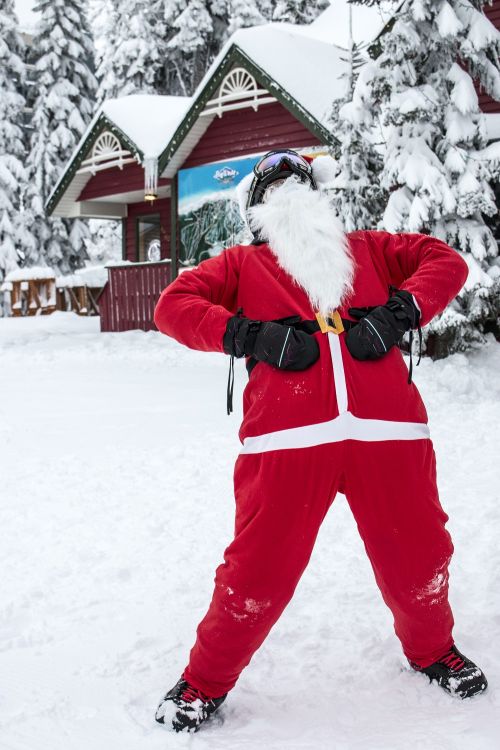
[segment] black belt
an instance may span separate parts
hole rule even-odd
[[[327,330],[331,330],[337,334],[342,332],[339,328],[339,323],[341,322],[343,330],[347,331],[357,325],[359,321],[353,321],[342,318],[337,314],[336,318],[329,317],[325,318],[321,318],[321,324],[318,319],[312,320],[301,320],[300,315],[290,316],[283,318],[270,321],[291,327],[297,330],[303,331],[309,334],[313,334],[319,332],[327,332]],[[246,368],[249,376],[259,360],[251,357],[246,362]]]

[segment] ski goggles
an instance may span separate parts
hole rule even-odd
[[[304,173],[311,177],[312,173],[312,168],[309,162],[304,158],[294,151],[285,149],[270,152],[263,157],[253,168],[254,174],[258,177],[262,177],[272,172],[277,171],[285,162],[294,171],[296,170]]]

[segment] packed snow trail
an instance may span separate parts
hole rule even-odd
[[[419,746],[431,750],[498,750],[500,733],[500,654],[496,646],[500,621],[500,460],[500,346],[492,341],[485,350],[439,362],[423,361],[414,377],[427,405],[438,461],[439,487],[456,548],[451,568],[451,598],[457,621],[455,633],[458,647],[482,666],[491,684],[486,695],[467,702],[455,701],[406,666],[345,499],[339,495],[325,520],[310,564],[289,607],[221,709],[221,715],[195,736],[174,735],[153,721],[158,700],[177,681],[212,592],[213,575],[233,526],[232,466],[239,449],[237,434],[246,372],[237,366],[234,416],[226,417],[227,357],[191,351],[156,333],[99,334],[97,320],[58,313],[46,318],[0,320],[0,474],[2,485],[0,510],[2,590],[0,606],[0,745],[3,750],[150,750],[195,747],[200,750],[390,750]]]

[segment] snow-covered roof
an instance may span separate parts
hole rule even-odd
[[[224,65],[227,58],[235,51],[247,58],[255,69],[260,70],[269,83],[265,86],[271,95],[275,95],[294,112],[300,111],[299,119],[309,123],[313,132],[321,131],[323,138],[329,139],[328,121],[333,101],[343,96],[346,91],[347,62],[345,51],[329,42],[302,33],[301,27],[286,23],[272,23],[238,30],[228,40],[215,59],[193,95],[191,107],[180,125],[182,136],[176,136],[159,159],[165,177],[172,177],[180,167],[210,124],[215,115],[199,117],[200,106],[206,98],[206,92],[220,67]]]
[[[228,40],[212,64],[196,90],[193,100],[201,93],[221,62],[233,46],[237,47],[245,54],[299,104],[319,122],[325,124],[333,101],[344,94],[346,83],[341,76],[347,69],[344,52],[329,41],[305,34],[302,27],[286,23],[272,23],[238,30]]]
[[[78,205],[78,198],[92,174],[88,172],[84,174],[78,173],[78,167],[91,151],[95,138],[92,134],[98,135],[100,123],[104,121],[120,131],[129,143],[132,151],[138,160],[150,157],[156,158],[164,150],[191,103],[190,97],[137,94],[106,101],[102,104],[77,145],[67,166],[54,188],[48,200],[48,206],[60,192],[56,207],[52,205],[52,211],[55,215],[68,216],[88,215],[79,212],[82,207]],[[110,218],[118,218],[124,214],[120,213],[117,204],[116,211],[111,207],[111,213],[94,214]],[[63,186],[68,174],[72,175],[68,184]]]
[[[148,95],[132,95],[105,101],[99,114],[103,114],[126,135],[129,140],[133,142],[146,158],[159,156],[169,142],[179,123],[186,112],[191,102],[191,97]]]
[[[332,0],[330,6],[309,25],[295,27],[298,33],[347,49],[350,45],[350,22],[349,13],[352,12],[352,33],[353,41],[359,46],[367,45],[374,41],[394,15],[395,9],[393,0],[382,2],[380,6],[369,7],[364,5],[354,5],[345,0]]]

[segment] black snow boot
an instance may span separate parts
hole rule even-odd
[[[182,676],[175,686],[166,694],[160,703],[155,715],[156,721],[162,724],[170,725],[173,730],[177,732],[185,731],[190,732],[196,732],[202,723],[207,719],[217,710],[227,697],[227,693],[217,698],[211,698],[189,684]]]
[[[487,686],[487,680],[481,669],[468,659],[454,645],[439,660],[427,667],[422,667],[410,661],[412,668],[427,675],[432,683],[434,679],[441,687],[452,695],[462,698],[468,698],[484,691]]]

